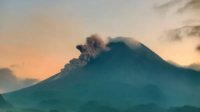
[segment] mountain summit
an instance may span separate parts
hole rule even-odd
[[[61,72],[34,86],[14,92],[3,95],[6,99],[6,100],[19,107],[34,107],[50,109],[53,108],[61,108],[69,110],[75,110],[89,104],[95,105],[98,104],[119,109],[128,109],[135,105],[154,103],[163,106],[180,106],[185,105],[200,106],[200,74],[199,72],[188,69],[177,67],[168,63],[140,42],[126,38],[121,37],[110,39],[106,45],[98,36],[94,35],[87,38],[85,45],[78,45],[77,48],[81,53],[79,58],[71,60],[61,71]]]

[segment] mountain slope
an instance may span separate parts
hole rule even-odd
[[[84,48],[78,47],[82,54],[79,58],[67,65],[67,68],[66,68],[56,75],[32,87],[4,95],[6,99],[17,106],[26,107],[26,106],[31,107],[36,106],[42,108],[60,108],[75,109],[80,107],[91,101],[97,102],[99,104],[106,105],[120,109],[127,109],[134,105],[142,104],[155,103],[164,106],[191,105],[200,106],[200,73],[195,71],[176,67],[166,62],[152,51],[142,44],[135,41],[131,43],[129,39],[118,38],[111,41],[104,47],[90,48],[91,45],[83,45]],[[89,37],[89,42],[94,46],[99,46],[98,42],[90,40],[93,37]],[[105,49],[103,51],[99,48]]]
[[[11,108],[12,106],[7,102],[5,100],[2,96],[1,94],[0,96],[0,110],[3,109],[7,108]]]

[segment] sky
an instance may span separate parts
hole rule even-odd
[[[180,15],[179,9],[184,8],[186,9],[183,0],[173,0],[173,2],[169,0],[83,0],[27,0],[0,0],[0,49],[1,54],[0,63],[0,68],[8,68],[20,79],[26,80],[27,79],[34,79],[43,80],[59,72],[69,60],[78,57],[80,53],[75,48],[76,44],[84,43],[85,38],[93,34],[98,34],[105,40],[109,37],[125,36],[133,38],[143,43],[167,61],[183,66],[191,65],[196,67],[200,62],[200,53],[197,49],[197,47],[200,43],[199,38],[184,38],[187,37],[199,37],[199,35],[189,35],[194,33],[194,25],[186,28],[182,28],[188,24],[194,24],[194,22],[199,23],[199,17],[197,17],[193,14],[194,10],[185,12],[183,9]],[[179,33],[186,30],[190,32],[183,35]],[[184,0],[190,2],[196,0]],[[182,3],[184,7],[180,7]],[[181,37],[178,40],[177,37]]]

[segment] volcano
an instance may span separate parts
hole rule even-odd
[[[81,53],[80,57],[72,60],[57,74],[45,80],[34,86],[10,93],[3,94],[7,101],[18,107],[33,107],[49,109],[52,108],[61,108],[69,110],[75,110],[83,107],[87,105],[86,107],[90,107],[90,105],[100,105],[103,107],[112,107],[116,109],[128,109],[135,105],[152,103],[164,106],[181,106],[185,105],[200,106],[200,72],[189,69],[178,67],[167,62],[143,44],[137,41],[127,38],[121,37],[110,39],[107,44],[102,43],[101,39],[95,36],[92,36],[87,38],[86,44],[77,46]]]

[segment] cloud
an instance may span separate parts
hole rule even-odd
[[[178,12],[192,11],[196,10],[194,11],[200,11],[200,0],[191,0],[187,2],[183,7],[178,10]]]
[[[180,40],[185,37],[193,37],[200,38],[200,25],[196,25],[192,26],[185,26],[178,28],[170,30],[169,29],[168,36],[172,38],[170,39],[176,40]]]
[[[180,67],[182,66],[177,63],[171,60],[167,60],[167,62],[175,66]]]
[[[141,43],[138,41],[132,38],[128,37],[122,37],[110,38],[109,36],[109,43],[116,42],[122,42],[126,44],[128,46],[133,49],[137,48],[141,46]]]
[[[167,36],[168,38],[169,36],[170,40],[177,41],[179,41],[183,39],[184,38],[199,38],[200,40],[200,25],[195,25],[191,26],[184,26],[179,28],[173,29],[168,31]],[[196,48],[196,50],[200,52],[200,43]]]
[[[190,65],[187,67],[195,70],[200,71],[200,64],[198,64],[195,63]]]
[[[35,84],[40,80],[36,79],[26,78],[28,79],[25,79],[21,81],[23,85],[29,86]]]
[[[174,7],[178,7],[178,3],[179,4],[183,2],[183,0],[170,0],[170,1],[163,3],[160,4],[155,6],[155,9],[159,11],[165,11],[166,12],[170,9]]]
[[[200,44],[199,47],[198,45],[196,49],[199,51],[200,51]]]
[[[200,71],[200,64],[196,63],[191,64],[186,66],[179,65],[179,64],[173,61],[169,60],[167,62],[178,67],[188,68],[191,69],[195,70]]]
[[[0,68],[0,88],[1,92],[7,92],[19,89],[25,87],[29,86],[36,83],[37,82],[39,81],[35,79],[24,79],[24,80],[17,78],[11,69],[7,68]]]
[[[183,39],[184,38],[189,38],[193,37],[198,38],[200,39],[200,26],[199,21],[200,21],[199,17],[193,17],[191,21],[190,19],[190,23],[192,22],[197,24],[189,25],[188,24],[188,23],[185,24],[180,27],[173,29],[169,30],[167,33],[167,37],[174,41],[179,41]],[[186,11],[199,12],[200,10],[200,0],[171,0],[167,2],[158,6],[157,5],[157,10],[163,10],[168,11],[174,7],[178,8],[176,10],[177,13],[181,13],[182,14],[188,12]],[[196,50],[200,52],[200,43],[198,46],[197,44]],[[184,5],[178,5],[182,3]]]
[[[157,6],[157,8],[167,8],[171,7],[175,5],[178,5],[176,4],[181,2],[181,0],[171,0],[169,1]]]
[[[170,1],[163,3],[157,6],[156,7],[157,10],[162,11],[169,11],[171,9],[176,8],[175,12],[178,13],[183,13],[189,11],[200,11],[200,0],[170,0]]]

